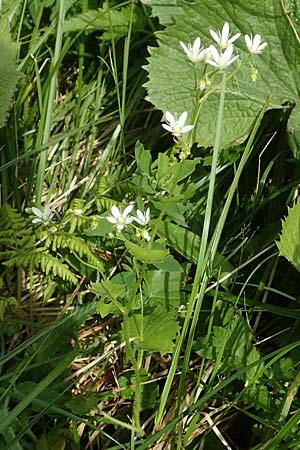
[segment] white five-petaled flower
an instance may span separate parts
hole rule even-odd
[[[207,51],[206,49],[202,48],[201,47],[201,41],[200,37],[197,37],[194,42],[192,46],[190,43],[187,47],[181,40],[180,44],[186,54],[188,58],[192,63],[196,63],[204,58]]]
[[[254,36],[245,35],[245,40],[248,51],[252,54],[260,54],[268,44],[265,42],[262,43],[262,39],[261,35],[257,34],[253,37]]]
[[[240,37],[240,33],[235,34],[234,36],[230,37],[230,33],[229,26],[228,22],[225,22],[221,32],[216,33],[215,31],[210,29],[210,33],[212,37],[222,50],[224,50],[231,44]]]
[[[146,226],[149,223],[150,219],[150,208],[148,207],[144,213],[138,209],[137,210],[136,212],[137,216],[138,217],[134,218],[135,221],[142,226]]]
[[[40,208],[33,207],[31,208],[31,212],[36,216],[32,221],[32,223],[43,223],[44,225],[48,225],[50,222],[53,216],[53,214],[52,212],[49,204],[46,204],[43,210],[38,209]]]
[[[169,112],[167,111],[165,115],[166,117],[166,122],[168,123],[163,123],[162,126],[165,129],[170,132],[176,137],[178,137],[185,133],[186,133],[190,131],[195,127],[192,125],[184,125],[186,121],[187,117],[187,112],[185,111],[181,114],[179,118],[178,118]]]
[[[224,52],[220,51],[220,52],[217,50],[215,46],[211,45],[210,47],[211,59],[208,60],[207,63],[212,65],[217,68],[221,70],[225,69],[235,61],[239,56],[237,55],[233,57],[232,56],[233,50],[233,46],[234,45],[230,44],[229,45]]]
[[[124,210],[122,213],[116,205],[113,205],[111,209],[111,216],[108,216],[107,219],[110,223],[115,224],[116,226],[117,231],[120,231],[124,229],[128,224],[133,223],[131,222],[135,219],[133,217],[129,215],[133,209],[135,207],[132,205],[128,205]]]

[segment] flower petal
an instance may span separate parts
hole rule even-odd
[[[46,204],[44,208],[44,214],[47,214],[45,215],[49,216],[53,213],[51,213],[51,209],[49,204]]]
[[[187,111],[184,111],[180,116],[177,122],[178,127],[182,128],[183,127],[185,122],[186,122],[187,116]]]
[[[187,55],[188,56],[190,55],[190,51],[186,45],[181,41],[180,40],[180,44],[184,51]]]
[[[164,123],[162,125],[163,128],[170,132],[174,131],[172,130],[174,129],[170,126]]]
[[[186,133],[192,130],[194,127],[193,125],[188,125],[183,127],[182,128],[182,133]]]
[[[254,48],[258,48],[260,44],[262,39],[260,35],[258,34],[256,34],[253,39],[252,44]]]
[[[227,61],[231,58],[233,51],[234,48],[232,44],[229,44],[227,48],[226,49],[223,54],[223,58],[221,58],[225,61]]]
[[[211,45],[209,48],[209,51],[213,60],[216,60],[214,61],[218,62],[220,58],[220,55],[218,51],[215,46]]]
[[[35,207],[30,208],[32,209],[32,213],[35,215],[40,218],[43,218],[43,212],[39,209]]]
[[[241,33],[237,33],[229,39],[228,38],[228,42],[229,44],[234,42],[235,41],[240,37]]]
[[[194,54],[198,53],[200,49],[201,45],[201,41],[200,37],[197,37],[194,42],[192,48]]]
[[[215,41],[219,44],[220,42],[220,38],[216,32],[214,30],[210,29],[210,33],[212,37],[214,40]]]
[[[135,206],[131,204],[127,206],[124,210],[122,215],[123,217],[127,217],[128,215],[129,214],[130,214],[134,207]]]
[[[246,35],[245,36],[245,42],[248,49],[252,46],[252,36]]]
[[[166,119],[169,123],[172,128],[175,125],[176,121],[174,116],[168,111],[166,111],[165,115]]]
[[[109,216],[105,218],[110,222],[110,223],[115,224],[117,223],[117,219],[111,216]]]
[[[227,42],[229,35],[229,23],[227,22],[225,22],[222,29],[221,37],[221,41],[223,42]]]
[[[115,205],[114,204],[111,208],[111,212],[112,216],[116,218],[117,220],[121,215],[119,208]]]

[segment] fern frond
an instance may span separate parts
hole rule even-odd
[[[64,232],[58,232],[49,234],[44,245],[49,248],[50,247],[53,251],[57,251],[59,249],[68,249],[72,253],[79,256],[81,258],[85,258],[87,263],[102,272],[104,271],[104,267],[102,263],[98,257],[92,252],[90,248],[81,237]]]
[[[41,256],[40,263],[41,268],[46,275],[48,275],[51,271],[54,276],[58,276],[64,280],[69,281],[75,284],[78,281],[76,276],[70,271],[66,265],[59,261],[53,256],[47,253],[43,253]]]
[[[65,264],[60,261],[55,257],[47,253],[47,249],[39,248],[25,254],[16,256],[10,259],[4,263],[5,266],[10,267],[15,266],[23,268],[38,269],[45,273],[45,275],[51,274],[54,276],[58,276],[64,280],[69,281],[73,283],[77,283],[77,278]]]
[[[5,204],[0,208],[0,229],[2,232],[6,230],[10,231],[10,233],[15,230],[19,230],[26,227],[26,222],[22,215],[15,209],[10,206],[11,205]]]
[[[6,297],[0,296],[0,321],[3,321],[6,310],[11,307],[18,307],[19,305],[19,303],[15,297]]]
[[[99,197],[101,198],[96,198],[96,205],[99,213],[101,213],[105,211],[109,211],[113,205],[119,206],[120,205],[121,207],[121,203],[119,203],[112,199],[105,197]]]

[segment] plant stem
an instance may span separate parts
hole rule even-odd
[[[59,14],[56,38],[55,48],[52,67],[53,72],[50,84],[48,97],[47,102],[47,106],[45,122],[43,136],[42,141],[42,145],[48,143],[51,134],[52,116],[53,109],[55,97],[56,86],[57,78],[57,74],[58,70],[55,68],[59,61],[61,52],[62,44],[63,32],[65,9],[65,0],[59,0]],[[46,167],[47,155],[47,151],[46,149],[40,154],[40,158],[37,175],[36,192],[36,203],[40,205],[43,189],[43,185]]]
[[[296,395],[300,385],[300,369],[299,369],[295,377],[287,391],[281,405],[278,413],[278,417],[277,422],[279,426],[284,422],[288,415],[293,401]]]
[[[256,121],[246,146],[229,192],[219,220],[213,234],[207,253],[212,261],[217,250],[217,249],[222,232],[229,210],[230,206],[242,172],[253,148],[253,143],[262,119],[270,103],[270,97],[268,97]],[[206,291],[208,281],[207,272],[204,272],[204,274],[200,288],[200,291],[194,299],[191,297],[182,330],[177,343],[173,356],[172,361],[162,395],[155,423],[156,428],[163,415],[167,399],[172,385],[180,355],[181,350],[186,334],[191,316],[194,309],[197,298],[203,298]],[[196,271],[197,272],[199,264],[198,263]],[[200,306],[198,302],[198,307]]]
[[[210,227],[215,185],[217,166],[221,140],[221,136],[226,88],[226,74],[224,71],[223,78],[223,83],[221,91],[218,114],[216,131],[212,162],[209,185],[206,209],[205,214],[202,234],[196,272],[190,299],[189,305],[184,324],[185,325],[183,329],[184,333],[182,340],[184,340],[191,317],[193,316],[183,364],[178,391],[176,411],[179,412],[180,408],[188,365],[190,357],[193,340],[197,323],[209,277],[207,273],[205,253],[206,255],[207,244]],[[199,296],[198,295],[200,280],[202,281],[201,284]],[[193,309],[196,304],[195,310],[193,315]]]

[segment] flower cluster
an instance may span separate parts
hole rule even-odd
[[[187,45],[180,40],[180,44],[187,57],[194,65],[198,62],[201,61],[212,66],[218,70],[224,71],[239,58],[239,55],[234,55],[234,43],[241,35],[241,33],[237,33],[232,36],[230,32],[229,22],[225,22],[221,31],[216,32],[210,28],[210,34],[216,45],[211,45],[207,48],[201,47],[201,38],[197,37],[193,43]],[[194,128],[194,125],[185,125],[187,118],[187,111],[184,111],[178,118],[177,114],[174,115],[167,110],[165,116],[166,123],[161,124],[163,128],[171,133],[176,138],[180,137]],[[253,34],[244,36],[247,49],[251,56],[255,54],[261,54],[268,44],[262,41],[262,36],[258,34],[252,35]],[[197,80],[197,86],[202,92],[211,82],[206,74],[206,80]],[[251,64],[251,77],[254,82],[256,79],[257,71]]]
[[[213,66],[220,70],[224,70],[240,57],[237,55],[233,56],[234,48],[233,43],[240,37],[241,33],[237,33],[231,36],[229,24],[226,22],[223,27],[221,32],[217,32],[211,29],[210,32],[212,38],[215,42],[217,46],[211,45],[207,48],[201,47],[201,41],[200,37],[197,37],[192,45],[190,44],[186,45],[180,41],[180,44],[189,60],[194,64],[199,61],[204,60],[204,62]],[[258,33],[253,36],[245,35],[245,40],[246,46],[251,55],[256,54],[260,54],[268,44],[266,42],[262,42],[262,37]]]
[[[134,210],[134,205],[128,205],[122,212],[115,204],[111,209],[111,216],[108,216],[107,219],[109,222],[115,225],[117,232],[122,231],[126,226],[131,224],[134,222],[138,223],[142,228],[140,229],[136,227],[136,233],[138,237],[141,237],[147,241],[151,240],[147,227],[149,223],[150,219],[150,207],[147,208],[144,213],[138,209],[136,211],[136,217],[129,214]]]

